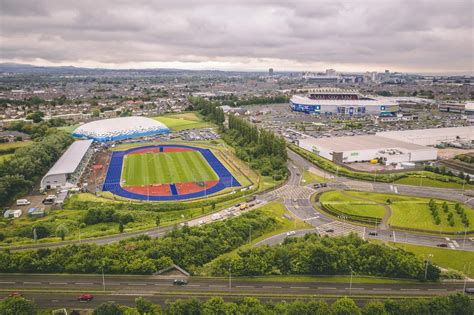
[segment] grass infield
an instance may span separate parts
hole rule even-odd
[[[219,179],[217,175],[199,151],[188,151],[186,152],[150,153],[138,154],[130,154],[125,156],[122,177],[125,186],[137,186],[155,184],[163,184],[210,181]]]

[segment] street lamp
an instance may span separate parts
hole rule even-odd
[[[469,262],[468,267],[467,269],[466,267],[466,263],[464,266],[464,274],[465,272],[464,279],[464,283],[463,290],[464,294],[466,292],[467,276],[467,275],[470,271],[471,262]]]
[[[352,281],[353,273],[353,269],[349,266],[351,272],[350,275],[350,284],[349,291],[349,295],[351,295],[352,287]]]
[[[425,273],[424,278],[426,282],[427,278],[427,274],[428,266],[429,258],[434,256],[432,254],[428,254],[427,258],[425,260]]]

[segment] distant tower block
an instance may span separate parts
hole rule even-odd
[[[273,76],[274,72],[273,68],[269,68],[268,72],[269,74],[269,76]]]

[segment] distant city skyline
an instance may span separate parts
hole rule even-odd
[[[46,66],[98,67],[111,69],[140,68],[168,68],[200,70],[268,71],[269,67],[276,71],[323,71],[331,68],[341,72],[385,71],[415,73],[474,73],[474,36],[473,21],[474,3],[469,0],[440,1],[404,0],[378,1],[374,0],[340,1],[319,0],[311,1],[219,1],[215,0],[195,1],[149,1],[145,0],[127,1],[71,1],[49,0],[42,1],[2,0],[0,4],[0,61]]]

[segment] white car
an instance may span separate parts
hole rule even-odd
[[[291,236],[296,235],[296,232],[294,231],[290,231],[286,233],[287,236]]]
[[[16,205],[20,206],[23,205],[28,205],[32,203],[26,199],[19,199],[16,201]]]

